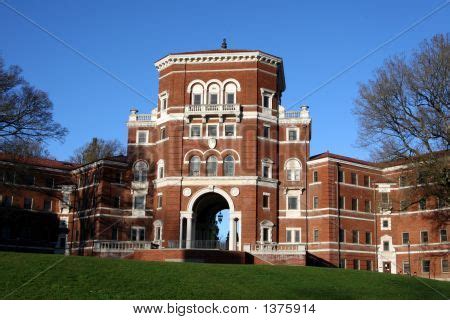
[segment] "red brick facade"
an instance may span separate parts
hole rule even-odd
[[[42,211],[44,197],[41,183],[25,184],[3,178],[0,191],[4,205],[2,210],[14,215],[12,207],[29,215],[49,215],[56,221],[65,220],[59,227],[48,221],[42,223],[54,229],[46,241],[58,247],[65,236],[67,252],[73,254],[93,254],[114,244],[125,250],[141,242],[144,249],[152,247],[189,249],[214,243],[214,226],[211,221],[219,210],[230,209],[230,233],[226,248],[235,251],[250,251],[259,246],[290,251],[298,245],[311,257],[336,266],[394,273],[408,273],[408,263],[412,273],[425,277],[448,279],[448,221],[439,224],[431,216],[438,210],[434,199],[427,199],[426,207],[410,207],[400,211],[401,200],[411,187],[398,185],[404,167],[392,164],[377,164],[327,153],[310,157],[311,121],[307,106],[297,111],[285,111],[280,104],[285,85],[282,59],[263,52],[247,50],[214,50],[169,55],[155,63],[159,73],[159,105],[148,115],[132,109],[128,122],[128,151],[126,157],[107,159],[83,166],[50,162],[41,165],[38,160],[1,160],[4,174],[24,168],[35,177],[62,176],[61,180],[51,188],[55,205]],[[2,217],[2,243],[22,243],[24,238],[11,234],[16,224]],[[24,197],[33,198],[33,207],[23,211]],[[15,202],[11,205],[3,200],[12,194]]]

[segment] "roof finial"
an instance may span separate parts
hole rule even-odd
[[[223,49],[227,49],[227,45],[226,38],[224,38],[222,42],[221,47]]]

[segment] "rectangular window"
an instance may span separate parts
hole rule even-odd
[[[344,182],[344,171],[340,170],[338,172],[338,182]]]
[[[197,105],[201,104],[201,98],[202,98],[201,94],[193,94],[193,104]]]
[[[120,208],[120,196],[114,196],[113,199],[113,207],[116,208]]]
[[[113,226],[111,229],[111,238],[113,241],[117,241],[118,239],[118,228],[117,226]]]
[[[45,180],[45,186],[48,188],[54,188],[54,178],[47,177]]]
[[[365,235],[365,243],[367,244],[371,244],[372,242],[372,233],[370,232],[366,232]]]
[[[34,185],[35,177],[31,175],[28,175],[24,176],[24,181],[23,181],[25,185]]]
[[[359,243],[359,231],[357,230],[352,230],[352,243],[356,243],[355,244]]]
[[[422,272],[427,273],[431,272],[430,271],[430,260],[422,260]]]
[[[296,141],[297,139],[297,130],[295,129],[289,129],[288,132],[288,141]]]
[[[358,259],[354,259],[353,262],[353,269],[355,270],[359,270],[360,268],[360,261]]]
[[[210,137],[217,137],[218,135],[218,126],[216,125],[208,125],[207,128],[207,136]]]
[[[163,98],[161,101],[161,108],[163,111],[167,109],[167,98]]]
[[[369,187],[370,185],[370,177],[366,175],[364,175],[364,185],[365,187]]]
[[[116,172],[114,176],[115,176],[114,180],[115,182],[120,184],[121,182],[122,184],[122,173],[120,172]]]
[[[426,210],[426,200],[427,199],[423,198],[419,200],[419,209],[422,210]]]
[[[448,259],[442,259],[441,264],[443,274],[444,273],[448,273],[449,271],[449,266]]]
[[[298,208],[298,198],[294,196],[289,196],[288,199],[288,210],[297,210]]]
[[[385,219],[387,220],[382,220],[382,227],[385,228],[389,228],[389,220]]]
[[[233,125],[225,125],[225,130],[224,128],[225,136],[234,136],[235,134],[235,126]]]
[[[319,207],[319,200],[318,196],[314,196],[313,201],[313,208],[316,209]]]
[[[263,242],[269,242],[269,228],[265,227],[267,228],[263,228],[262,230],[263,234]]]
[[[45,199],[44,201],[43,210],[47,212],[51,212],[52,210],[52,201],[48,199]]]
[[[264,126],[263,137],[266,138],[270,138],[270,127],[268,126]]]
[[[265,165],[263,165],[263,177],[265,178],[269,178],[269,166]]]
[[[269,208],[269,195],[264,194],[263,197],[263,208]]]
[[[344,196],[339,196],[338,203],[339,210],[340,209],[344,209],[345,204],[345,200]]]
[[[28,197],[25,197],[24,200],[24,209],[30,209],[31,211],[33,203],[33,199]]]
[[[145,228],[143,227],[132,227],[131,230],[131,241],[145,241]]]
[[[372,271],[373,267],[372,266],[372,260],[366,260],[366,270],[368,271]]]
[[[227,93],[226,96],[226,104],[234,104],[235,102],[235,94],[233,93]]]
[[[163,200],[162,195],[158,195],[157,198],[157,208],[162,208],[163,205],[162,200]]]
[[[313,174],[313,182],[315,183],[319,181],[318,178],[318,171],[314,171]]]
[[[403,232],[402,235],[402,244],[405,245],[409,244],[409,233],[407,232]]]
[[[199,125],[192,125],[190,128],[190,137],[200,137],[201,135],[201,126]]]
[[[138,144],[143,144],[147,143],[147,132],[145,131],[138,131]]]
[[[369,200],[365,200],[365,211],[366,213],[370,213],[371,211],[371,201]]]
[[[428,243],[428,231],[421,231],[421,243],[425,244]]]
[[[389,251],[390,249],[390,245],[389,241],[384,241],[383,244],[383,251]]]
[[[135,196],[134,199],[134,209],[139,210],[145,210],[145,196]]]
[[[356,198],[352,198],[352,206],[351,210],[356,211],[358,211],[358,199]]]
[[[382,192],[381,195],[381,200],[382,204],[388,204],[389,200],[389,194],[386,192]]]
[[[218,94],[214,93],[211,93],[210,96],[210,104],[214,104],[212,105],[218,104]]]
[[[5,207],[11,207],[12,205],[13,200],[12,196],[4,195],[6,196],[3,196],[2,202],[2,206]]]
[[[266,108],[270,108],[270,97],[268,96],[263,96],[263,107]]]
[[[345,242],[345,230],[341,228],[339,230],[339,242]]]
[[[445,229],[441,229],[440,232],[440,241],[443,242],[447,242],[448,240],[447,234],[447,230]]]
[[[315,242],[319,242],[319,231],[316,227],[316,229],[314,229],[313,234],[313,241]]]
[[[403,269],[403,273],[406,274],[410,274],[411,270],[410,272],[410,266],[408,261],[403,261],[403,265],[402,263]]]
[[[286,232],[286,242],[291,243],[300,243],[300,229],[287,229]]]
[[[346,267],[346,259],[340,259],[339,264],[339,268],[345,269]]]
[[[357,185],[357,174],[353,172],[351,174],[351,184]]]
[[[160,140],[166,139],[167,135],[166,134],[166,127],[165,129],[164,127],[160,129]]]

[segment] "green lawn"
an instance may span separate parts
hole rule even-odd
[[[370,272],[307,267],[201,264],[191,263],[162,263],[112,259],[102,259],[94,257],[68,257],[53,255],[0,252],[0,299],[440,299],[444,298],[436,290],[450,298],[450,283],[391,275]]]

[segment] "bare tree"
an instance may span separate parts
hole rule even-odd
[[[63,141],[67,133],[67,129],[63,127],[53,119],[53,105],[46,93],[28,84],[21,76],[21,69],[17,66],[11,66],[6,69],[2,60],[0,57],[0,151],[8,151],[15,150],[10,147],[14,145],[19,146],[26,144],[40,145],[42,148],[42,143],[48,140],[54,140]]]
[[[74,154],[70,159],[71,162],[82,164],[90,163],[103,158],[116,156],[121,155],[125,153],[125,149],[123,145],[117,140],[106,140],[97,138],[93,138],[92,141],[75,150]]]
[[[371,149],[373,159],[379,161],[404,160],[410,165],[407,171],[410,179],[416,186],[420,186],[420,192],[422,197],[434,196],[444,203],[448,202],[450,194],[449,171],[449,146],[450,142],[449,117],[449,109],[450,93],[449,89],[450,75],[450,56],[449,35],[435,35],[431,40],[425,40],[410,58],[396,56],[387,60],[381,68],[377,69],[373,79],[359,86],[359,95],[355,102],[356,106],[354,110],[359,122],[359,145]]]

